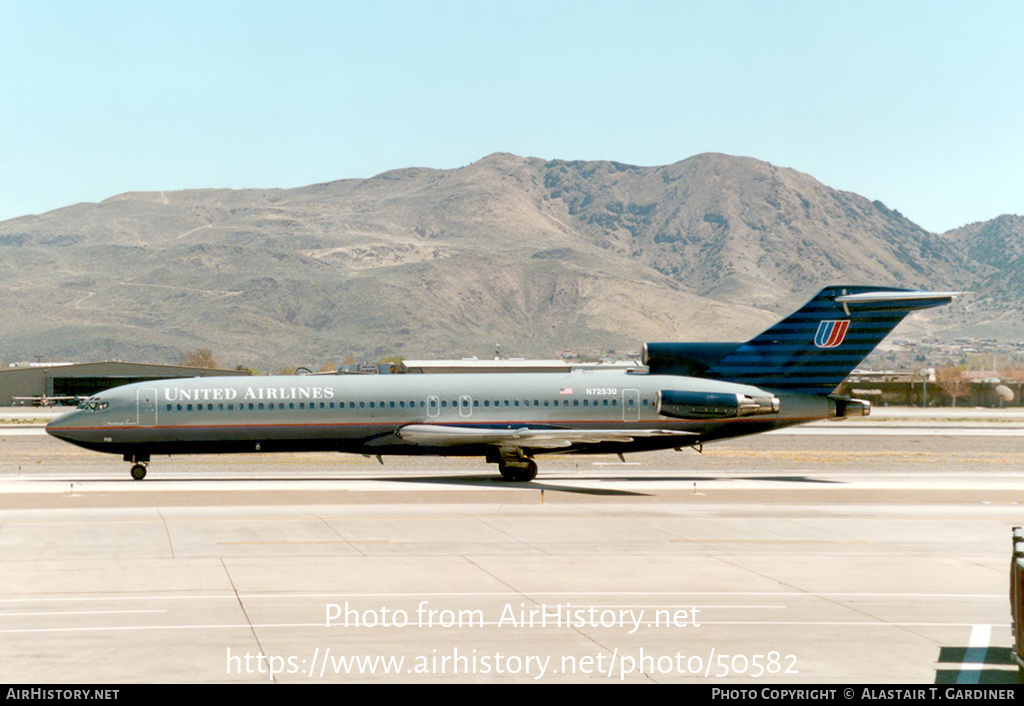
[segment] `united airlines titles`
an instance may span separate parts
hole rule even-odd
[[[334,389],[330,387],[313,386],[297,387],[260,387],[248,386],[244,391],[234,388],[213,387],[207,388],[189,388],[171,387],[163,389],[165,402],[196,401],[230,401],[238,399],[247,400],[325,400],[334,398]]]

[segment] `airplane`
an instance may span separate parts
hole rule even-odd
[[[204,377],[133,383],[101,392],[46,425],[48,434],[88,449],[120,455],[131,464],[130,477],[142,480],[154,455],[265,452],[334,451],[376,456],[382,464],[384,455],[481,456],[510,481],[529,482],[539,473],[535,456],[554,453],[622,453],[689,447],[699,450],[708,442],[764,432],[819,419],[842,419],[869,415],[870,403],[833,394],[838,385],[908,313],[954,302],[963,292],[936,292],[869,286],[828,286],[793,314],[748,341],[737,343],[646,343],[642,358],[647,370],[553,372],[234,377]]]

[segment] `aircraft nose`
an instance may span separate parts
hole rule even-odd
[[[63,439],[67,438],[67,432],[71,425],[69,423],[71,419],[76,413],[72,411],[61,415],[48,422],[45,427],[45,431],[52,436]]]

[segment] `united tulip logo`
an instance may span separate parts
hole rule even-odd
[[[814,340],[815,345],[820,348],[836,348],[842,343],[849,327],[850,320],[829,320],[827,321],[821,321],[817,330]]]

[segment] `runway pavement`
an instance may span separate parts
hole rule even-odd
[[[506,484],[480,459],[368,459],[330,454],[154,458],[146,481],[132,482],[121,459],[80,450],[44,436],[30,422],[0,427],[0,681],[72,683],[193,682],[642,682],[738,684],[825,683],[993,683],[1014,681],[1007,592],[1011,526],[1024,524],[1024,418],[964,414],[942,418],[894,414],[882,422],[821,425],[707,446],[703,454],[664,452],[625,457],[543,457],[534,484]]]

